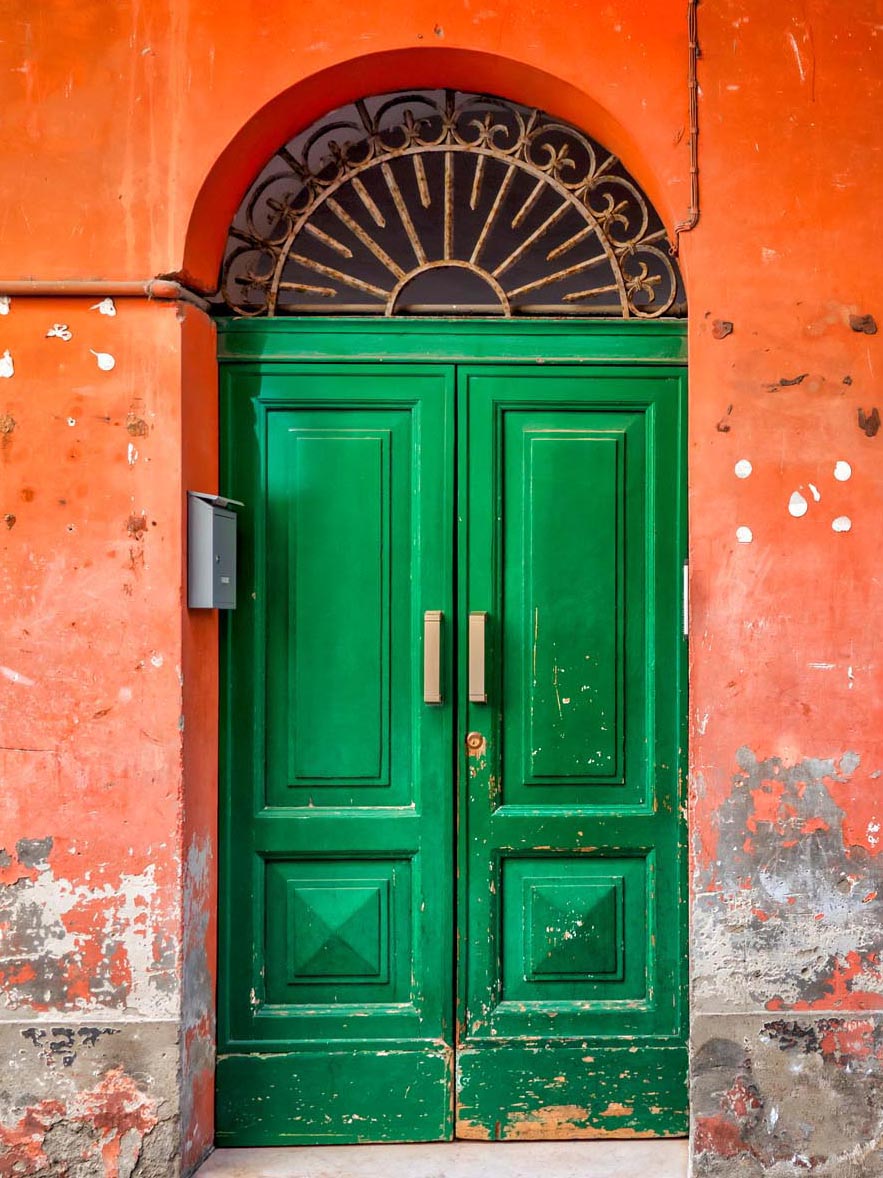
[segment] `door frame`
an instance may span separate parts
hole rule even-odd
[[[270,361],[406,362],[513,363],[604,365],[608,364],[683,365],[687,363],[687,319],[672,319],[482,318],[385,318],[377,316],[289,316],[277,317],[217,319],[219,363]]]
[[[687,320],[628,320],[460,318],[293,317],[218,320],[218,357],[221,367],[267,362],[406,363],[522,364],[526,367],[563,365],[599,368],[615,366],[686,368]],[[688,1026],[688,892],[686,804],[688,713],[688,645],[684,577],[676,587],[685,621],[677,648],[676,688],[678,695],[678,851],[681,886],[677,932],[684,948],[680,980],[684,1025]],[[220,797],[218,844],[221,879],[231,852],[231,825],[225,812],[231,761],[228,744],[233,726],[225,721],[229,712],[228,689],[229,677],[222,624],[220,671]],[[687,547],[686,380],[678,407],[679,441],[677,495],[677,547],[686,567]],[[219,887],[218,1007],[229,1001],[223,955],[231,937]],[[221,419],[221,478],[225,476],[225,421]]]

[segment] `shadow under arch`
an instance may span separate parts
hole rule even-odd
[[[198,193],[187,228],[182,269],[174,276],[196,291],[214,292],[230,224],[247,189],[278,147],[330,111],[369,94],[409,88],[449,88],[490,94],[540,109],[585,131],[620,159],[653,204],[670,233],[677,216],[655,170],[628,129],[587,91],[524,62],[480,51],[437,47],[385,51],[342,62],[316,73],[287,88],[251,116],[215,162]]]

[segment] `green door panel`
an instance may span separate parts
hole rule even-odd
[[[528,804],[621,801],[624,788],[625,714],[640,713],[640,697],[624,701],[624,684],[640,688],[643,650],[637,632],[630,653],[637,664],[629,677],[624,665],[624,604],[630,588],[638,591],[643,579],[643,552],[639,549],[625,568],[626,513],[641,511],[641,487],[627,494],[625,453],[628,446],[630,472],[640,464],[644,442],[641,417],[599,410],[572,413],[560,408],[540,414],[527,409],[504,412],[501,420],[502,496],[505,507],[499,544],[506,554],[500,589],[511,623],[501,631],[501,668],[505,668],[502,703],[503,743],[520,761],[507,778],[505,802]],[[643,735],[636,724],[630,732],[633,755],[639,753]],[[640,615],[629,625],[640,632]]]
[[[222,492],[246,504],[239,514],[238,610],[222,616],[222,760],[217,1141],[236,1146],[337,1142],[679,1135],[687,1126],[685,853],[682,796],[686,645],[682,630],[684,368],[680,325],[414,322],[234,322],[221,331]],[[424,703],[424,614],[441,610],[441,703]],[[469,615],[485,613],[485,702],[469,702],[469,678],[483,652],[470,648]]]
[[[483,1140],[565,1140],[611,1137],[659,1137],[687,1135],[686,1097],[687,1045],[667,1046],[596,1041],[560,1044],[550,1050],[545,1042],[510,1042],[502,1050],[462,1052],[458,1058],[458,1111],[456,1137]]]
[[[273,1146],[359,1142],[431,1141],[450,1138],[453,1059],[450,1047],[428,1042],[419,1051],[395,1047],[335,1050],[333,1045],[319,1052],[226,1055],[219,1060],[216,1104],[217,1142],[226,1146]]]
[[[410,406],[377,406],[370,408],[278,408],[267,411],[267,543],[269,580],[267,598],[268,668],[272,705],[280,720],[268,726],[268,801],[272,806],[407,805],[411,800],[414,746],[421,715],[414,715],[413,637],[420,632],[419,602],[411,603],[412,549],[413,480],[419,475],[414,449],[421,445]],[[328,391],[333,396],[335,379],[327,377]]]
[[[328,785],[389,785],[389,742],[383,738],[390,727],[390,669],[387,657],[393,588],[389,583],[390,505],[396,489],[384,486],[393,434],[409,424],[407,413],[398,412],[381,425],[375,413],[351,414],[346,429],[338,428],[334,414],[273,414],[268,461],[271,551],[281,545],[280,567],[290,569],[288,601],[270,597],[272,631],[286,635],[288,643],[274,647],[279,663],[274,669],[287,689],[278,702],[287,712],[290,724],[275,727],[283,755],[270,771],[271,781],[283,789],[298,788],[312,795]],[[394,644],[397,653],[407,664],[407,649]],[[402,513],[400,528],[408,528],[407,514]]]
[[[544,1135],[601,1136],[613,1129],[668,1134],[686,1131],[684,1003],[683,841],[678,802],[682,704],[681,567],[681,374],[677,369],[531,370],[509,365],[459,368],[461,539],[461,633],[471,611],[487,612],[487,702],[464,704],[460,864],[460,989],[457,1134],[501,1138]],[[635,1055],[618,1097],[611,1061],[624,1051]],[[619,1120],[605,1111],[608,1105],[630,1109]]]
[[[236,1146],[305,1141],[433,1140],[451,1135],[453,897],[453,711],[423,704],[421,636],[424,610],[436,609],[452,620],[453,372],[448,368],[264,365],[226,370],[222,380],[225,486],[247,506],[240,516],[239,608],[224,627],[224,769],[227,782],[222,816],[221,998],[219,1008],[217,1139]],[[387,1094],[402,1094],[393,1108]]]

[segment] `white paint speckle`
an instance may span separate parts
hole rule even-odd
[[[818,489],[813,483],[809,483],[808,486],[811,493],[815,502],[820,502],[821,494]]]
[[[127,461],[130,466],[134,465],[137,461],[139,456],[139,452],[133,443],[129,442],[127,449]]]
[[[832,522],[832,529],[836,532],[841,533],[850,532],[852,525],[851,519],[847,516],[837,516]]]
[[[150,662],[153,667],[158,668],[162,667],[164,660],[162,655],[158,653],[153,653],[150,658]]]
[[[774,262],[780,257],[779,252],[774,249],[767,247],[762,247],[761,253],[762,255],[762,260],[766,263]]]
[[[14,374],[14,364],[10,352],[7,348],[0,357],[0,378],[11,378]]]
[[[793,517],[798,518],[806,514],[808,507],[807,499],[798,491],[794,491],[790,497],[788,510]]]
[[[741,459],[735,463],[734,472],[737,478],[742,479],[746,479],[751,475],[753,468],[751,462],[746,459]]]
[[[855,679],[853,667],[850,665],[847,669],[847,673],[848,689],[852,689],[854,685],[854,679]]]
[[[11,300],[10,296],[0,296],[0,316],[4,316],[10,314]]]
[[[72,337],[73,333],[69,329],[67,324],[55,323],[46,333],[46,338],[57,338],[68,342]]]
[[[802,56],[795,37],[792,32],[786,34],[791,46],[794,56],[800,78],[801,83],[804,83],[806,79],[806,70]]]
[[[751,529],[746,526],[739,526],[736,530],[736,537],[738,542],[742,544],[747,544],[753,542],[753,534]]]
[[[74,427],[77,423],[76,419],[72,417],[68,417],[67,421],[68,427]]]
[[[97,352],[90,348],[90,352],[95,356],[98,367],[103,371],[111,371],[115,366],[116,362],[114,357],[110,353],[102,352]]]
[[[119,702],[126,703],[131,701],[133,694],[132,689],[126,686],[119,688],[118,695]]]
[[[113,317],[117,314],[116,308],[112,298],[108,297],[90,307],[91,310],[96,310],[102,315]]]
[[[834,478],[839,481],[843,482],[849,480],[852,474],[852,469],[850,464],[844,460],[839,460],[835,463],[834,470]]]
[[[24,686],[34,686],[36,681],[7,666],[0,665],[0,674],[10,682]]]
[[[834,669],[835,664],[828,662],[811,662],[807,665],[812,669],[821,670],[830,670]]]

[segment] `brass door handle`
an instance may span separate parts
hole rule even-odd
[[[486,626],[488,614],[483,611],[469,613],[468,626],[469,650],[468,655],[468,681],[469,701],[475,703],[487,703],[486,678]]]
[[[424,612],[423,656],[424,671],[423,702],[429,704],[441,704],[443,700],[441,674],[442,676],[441,635],[443,616],[443,611],[432,610]]]

